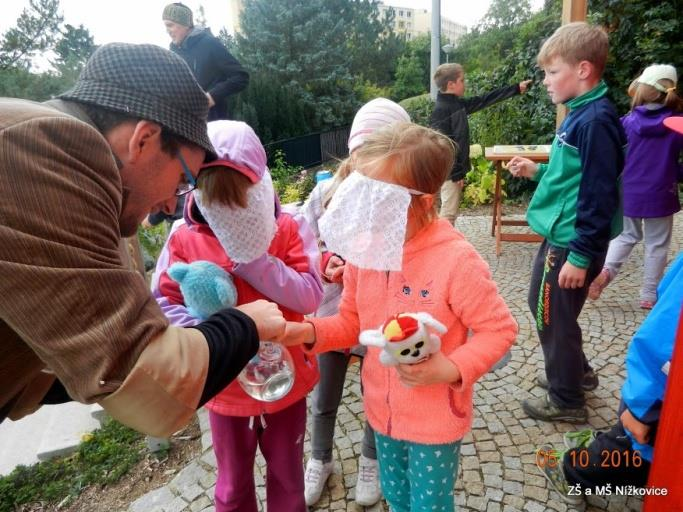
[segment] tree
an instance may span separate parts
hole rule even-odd
[[[0,71],[18,67],[29,69],[32,58],[51,47],[59,33],[59,27],[63,20],[62,16],[58,14],[59,0],[29,0],[29,8],[23,10],[16,22],[16,26],[11,28],[5,33],[0,41]]]
[[[630,100],[626,93],[627,86],[649,65],[657,63],[666,63],[677,65],[680,77],[681,56],[683,56],[683,40],[680,36],[683,32],[683,0],[673,0],[657,2],[650,0],[631,0],[627,2],[618,2],[607,0],[595,0],[589,4],[589,15],[592,21],[606,27],[610,41],[610,51],[604,78],[611,87],[610,94],[622,113],[628,110]]]
[[[405,50],[399,59],[396,70],[396,80],[392,89],[392,95],[394,99],[399,100],[424,93],[430,89],[430,62],[431,40],[430,34],[425,34],[417,37],[411,41],[407,42]]]
[[[359,104],[354,92],[354,76],[379,78],[390,74],[390,67],[383,68],[379,61],[387,57],[378,57],[377,47],[388,52],[392,44],[376,44],[387,28],[372,15],[378,8],[371,0],[253,0],[245,4],[240,21],[242,33],[237,35],[238,52],[241,62],[252,72],[249,89],[237,100],[236,116],[245,119],[255,114],[258,121],[259,133],[264,141],[326,129],[348,123]]]
[[[405,40],[393,32],[393,24],[394,12],[390,10],[385,11],[384,17],[381,17],[376,1],[357,0],[353,2],[353,16],[348,18],[349,32],[346,45],[351,57],[350,67],[353,73],[359,80],[364,80],[379,86],[385,86],[393,82],[399,56],[405,51]]]
[[[486,14],[477,27],[482,31],[493,28],[500,29],[506,29],[520,24],[528,20],[531,15],[531,6],[529,0],[493,0],[490,5]]]
[[[55,46],[55,51],[57,58],[51,63],[64,79],[73,81],[77,78],[86,62],[95,49],[94,39],[86,28],[82,24],[76,27],[67,23],[61,32],[61,36]]]

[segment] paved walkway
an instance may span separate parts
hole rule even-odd
[[[543,423],[527,418],[520,407],[519,400],[544,393],[533,382],[543,367],[542,357],[526,300],[531,265],[537,244],[506,243],[499,259],[495,257],[493,240],[490,235],[490,217],[461,217],[458,226],[489,263],[495,280],[519,324],[520,331],[510,362],[503,368],[487,375],[475,387],[475,412],[472,432],[465,437],[456,489],[456,503],[461,511],[517,512],[570,511],[548,487],[546,480],[539,474],[535,465],[535,447],[547,441],[561,447],[563,433],[581,427],[565,423]],[[624,374],[624,358],[628,341],[645,316],[637,306],[643,253],[640,245],[617,280],[607,288],[599,302],[587,304],[581,317],[586,353],[600,377],[600,387],[588,395],[589,427],[603,430],[614,422]],[[338,414],[335,453],[337,469],[315,510],[364,511],[353,500],[364,415],[360,395],[358,364],[349,369],[343,401]],[[131,512],[192,511],[212,512],[215,460],[213,456],[206,414],[201,412],[203,454],[180,473],[165,487],[147,495],[130,506]],[[632,498],[618,500],[614,498],[608,502],[593,499],[586,509],[590,512],[606,510],[610,512],[640,511],[641,501]],[[679,215],[676,220],[671,255],[683,250],[683,218]],[[264,469],[263,459],[259,456],[255,472],[260,503],[265,504]],[[367,510],[372,512],[387,511],[386,505],[382,502]]]

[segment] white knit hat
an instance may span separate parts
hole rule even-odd
[[[677,83],[677,73],[675,67],[671,65],[656,64],[647,67],[640,76],[636,80],[636,82],[652,86],[661,92],[667,92],[667,89],[661,84],[658,81],[662,79],[667,79],[673,82],[673,86],[675,87]]]
[[[348,142],[349,154],[362,145],[368,135],[376,130],[398,122],[411,122],[410,117],[404,108],[392,101],[385,98],[377,98],[370,101],[361,107],[354,118],[351,128]]]

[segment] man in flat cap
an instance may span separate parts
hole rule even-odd
[[[235,309],[225,309],[193,328],[170,327],[139,273],[127,269],[118,248],[122,237],[134,235],[139,222],[149,211],[173,211],[178,196],[193,189],[200,164],[214,153],[206,132],[207,98],[181,57],[156,46],[115,43],[101,46],[89,60],[73,89],[44,104],[0,97],[0,357],[0,419],[17,419],[36,410],[41,404],[75,400],[86,403],[98,402],[116,419],[146,434],[166,437],[186,423],[198,408],[225,387],[257,351],[259,339],[277,339],[284,330],[284,318],[274,305],[263,300]]]
[[[247,87],[250,75],[228,51],[219,39],[214,36],[208,28],[194,27],[192,10],[184,4],[178,2],[169,4],[163,10],[162,19],[168,33],[172,40],[169,48],[179,55],[187,62],[200,85],[206,92],[210,102],[209,121],[229,118],[227,103],[228,97],[239,92]]]

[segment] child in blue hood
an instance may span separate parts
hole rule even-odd
[[[629,93],[633,96],[631,112],[621,119],[628,138],[628,148],[623,175],[624,211],[623,232],[611,242],[603,269],[590,286],[589,297],[595,301],[604,289],[615,277],[637,243],[644,239],[645,245],[644,273],[640,296],[640,308],[651,309],[657,300],[657,286],[666,266],[673,225],[673,215],[680,210],[677,182],[683,181],[683,168],[679,162],[679,157],[683,148],[683,135],[666,129],[663,122],[667,117],[683,115],[683,102],[676,92],[677,76],[676,69],[670,65],[655,64],[648,67],[630,86]]]

